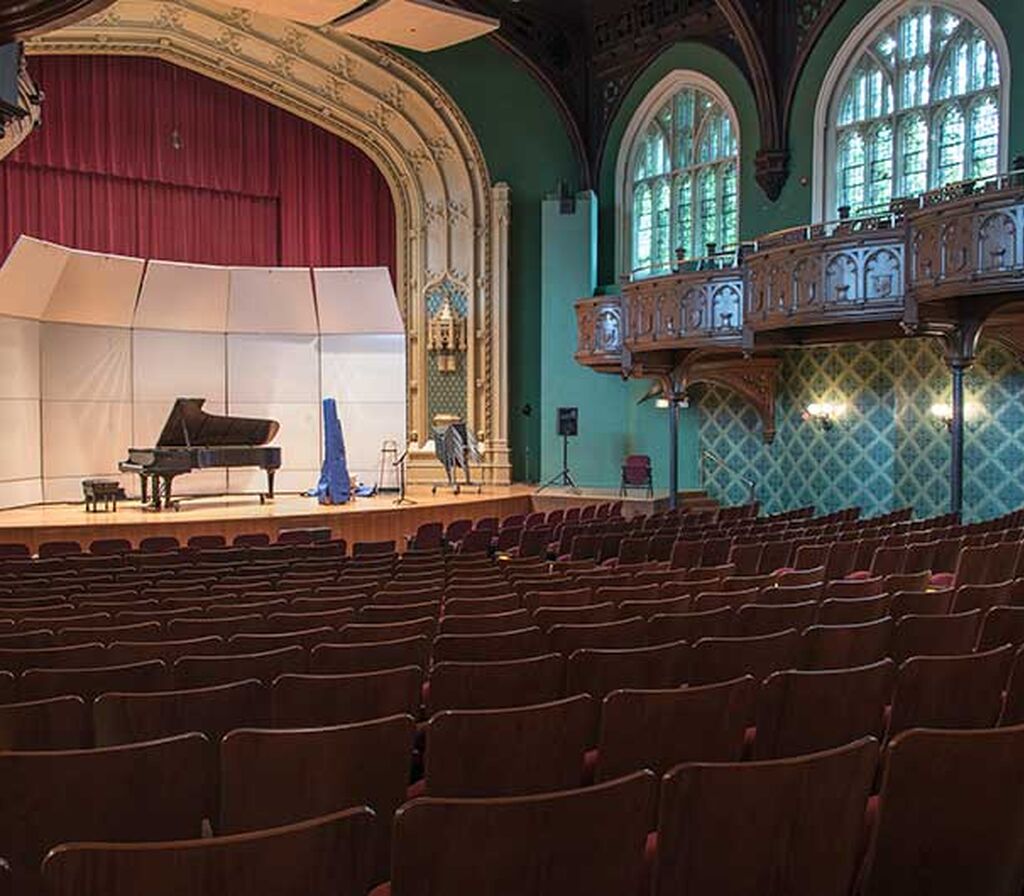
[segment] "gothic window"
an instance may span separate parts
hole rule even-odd
[[[738,242],[739,214],[738,164],[739,160],[738,133],[735,116],[726,103],[697,85],[685,84],[675,91],[640,128],[629,158],[627,174],[631,274],[640,277],[669,273],[675,264],[677,248],[688,258],[705,257],[710,243],[719,251],[734,248]]]
[[[826,216],[833,217],[845,207],[853,217],[886,211],[894,198],[910,197],[963,180],[990,177],[999,171],[1001,75],[999,54],[981,27],[961,11],[934,4],[906,4],[860,45],[832,98],[826,168]]]

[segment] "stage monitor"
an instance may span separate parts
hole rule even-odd
[[[557,432],[560,437],[574,437],[578,435],[578,407],[560,407],[557,411]]]

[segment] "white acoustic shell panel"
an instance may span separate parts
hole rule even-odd
[[[318,269],[314,271],[321,334],[404,334],[405,329],[388,268],[341,268],[337,269]]]
[[[42,450],[40,408],[40,324],[33,320],[0,316],[0,396],[0,505],[0,509],[36,503],[42,500],[41,472]]]
[[[320,465],[319,338],[315,336],[232,334],[227,337],[227,377],[228,415],[275,419],[280,423],[280,431],[272,444],[281,447],[283,463],[277,477],[277,486],[281,492],[306,490],[315,484]],[[259,470],[232,470],[229,474],[230,491],[262,491],[265,487],[265,475]]]
[[[132,324],[145,262],[139,259],[70,250],[42,317],[46,321],[129,328]]]
[[[117,464],[125,458],[132,434],[131,330],[118,328],[43,322],[41,329],[41,400],[43,494],[46,501],[81,501],[81,479],[95,477],[126,479],[119,474]]]
[[[339,416],[342,423],[350,472],[365,482],[378,482],[381,445],[386,440],[395,440],[401,453],[406,443],[406,418],[407,412],[405,335],[367,335],[335,335],[322,337],[322,381],[324,397],[333,397],[337,400]]]
[[[227,331],[231,333],[275,334],[301,334],[316,335],[319,331],[310,269],[287,269],[239,268],[230,270],[230,277]]]
[[[193,332],[224,333],[228,328],[228,303],[230,274],[228,268],[154,261],[148,264],[140,293],[133,324],[135,328]]]
[[[181,332],[135,329],[132,334],[133,384],[133,447],[154,446],[177,397],[205,398],[204,411],[220,415],[226,413],[226,337],[221,333]],[[177,477],[173,488],[178,495],[224,493],[228,487],[226,470],[204,470]],[[131,489],[134,494],[139,484],[134,482]]]
[[[20,236],[0,269],[0,314],[22,317],[38,320],[43,317],[53,292],[60,278],[71,250],[26,236]]]

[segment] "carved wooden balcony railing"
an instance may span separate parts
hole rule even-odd
[[[746,258],[746,324],[752,332],[807,325],[881,317],[898,319],[903,312],[905,273],[905,229],[895,216],[887,216],[794,229],[759,240],[757,251]]]
[[[577,323],[577,345],[576,360],[583,365],[598,368],[617,368],[621,366],[623,343],[622,339],[623,323],[620,296],[605,296],[597,298],[582,300],[576,303]]]
[[[953,185],[915,199],[895,202],[885,214],[781,231],[762,238],[736,262],[721,256],[690,263],[697,269],[635,280],[623,286],[623,296],[583,300],[577,304],[579,327],[578,361],[589,366],[620,370],[623,356],[667,349],[757,347],[759,333],[820,326],[820,330],[801,329],[798,342],[828,341],[836,325],[846,325],[844,338],[856,337],[856,324],[882,321],[875,333],[899,334],[898,323],[911,330],[931,320],[948,323],[952,299],[969,304],[972,298],[987,297],[985,313],[1012,302],[1024,302],[1024,170],[1011,174]],[[928,302],[944,303],[930,311]]]
[[[907,216],[909,264],[908,291],[919,303],[946,299],[1011,292],[1024,294],[1024,174],[1019,173],[960,184],[926,195],[918,208]]]
[[[682,348],[713,344],[740,344],[743,327],[743,273],[741,268],[706,260],[699,263],[704,269],[632,282],[623,288],[623,303],[625,326],[623,337],[625,345],[630,351],[638,352],[669,348]]]

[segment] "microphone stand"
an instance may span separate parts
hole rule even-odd
[[[406,462],[408,455],[408,448],[404,453],[394,461],[392,465],[396,468],[399,488],[399,492],[398,496],[393,502],[394,505],[414,505],[418,503],[406,497]]]

